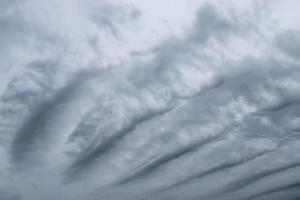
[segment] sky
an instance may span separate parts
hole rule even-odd
[[[50,0],[0,0],[0,200],[200,200],[295,200],[300,198],[300,15],[298,11],[300,2],[296,0],[234,0]]]

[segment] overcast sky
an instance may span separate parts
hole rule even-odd
[[[0,200],[200,200],[297,200],[300,196],[300,1],[292,0],[117,0],[0,0]]]

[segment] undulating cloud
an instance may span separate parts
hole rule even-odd
[[[185,1],[131,0],[96,1],[92,0],[26,0],[21,2],[13,0],[0,1],[0,89],[1,93],[0,110],[0,200],[80,200],[84,199],[125,200],[203,200],[292,200],[300,198],[300,134],[300,70],[299,66],[300,50],[300,27],[296,10],[297,0],[275,1],[248,0],[241,2],[230,0],[205,1],[189,0]]]

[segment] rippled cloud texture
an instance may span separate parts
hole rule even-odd
[[[206,1],[194,0],[0,0],[0,200],[233,200],[295,200],[300,198],[300,17],[299,11],[300,3],[296,0],[247,0],[243,1],[225,0]]]

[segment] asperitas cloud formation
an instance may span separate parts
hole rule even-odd
[[[253,200],[300,200],[300,25],[299,0],[248,0],[242,1],[226,0],[65,0],[0,0],[0,200]]]

